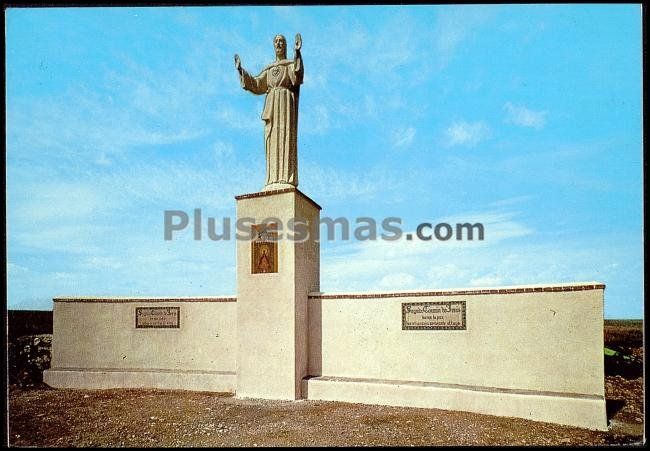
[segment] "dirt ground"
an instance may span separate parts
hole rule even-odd
[[[600,432],[517,419],[431,409],[418,409],[313,401],[292,402],[237,399],[229,395],[209,393],[159,390],[55,390],[42,387],[28,390],[15,390],[10,393],[10,445],[15,446],[107,446],[111,447],[184,446],[246,446],[401,445],[408,446],[437,445],[583,445],[587,444],[642,443],[642,396],[618,410],[613,419],[610,431]],[[608,397],[635,396],[643,391],[641,379],[627,382],[628,387],[621,388],[619,379],[607,378]]]
[[[401,445],[406,446],[439,445],[553,445],[642,444],[644,419],[642,365],[643,351],[640,326],[608,325],[605,332],[607,345],[639,358],[632,370],[618,365],[606,365],[607,374],[605,383],[610,431],[600,432],[518,419],[432,409],[420,409],[312,401],[292,402],[236,399],[230,395],[200,392],[157,390],[55,390],[42,385],[26,389],[9,387],[9,442],[11,446],[76,447],[94,446],[108,447],[247,446]]]

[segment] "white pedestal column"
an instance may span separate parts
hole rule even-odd
[[[240,239],[237,243],[237,317],[238,339],[237,370],[237,397],[242,397],[292,400],[301,398],[301,381],[307,375],[308,359],[308,292],[319,291],[319,244],[316,240],[321,207],[295,188],[276,190],[236,196],[238,218],[252,218],[252,223],[259,224],[270,218],[277,218],[282,225],[278,231],[281,235],[277,243],[277,272],[253,273],[252,241]],[[294,235],[289,229],[289,222],[293,217],[295,221],[306,221],[309,225],[309,238],[301,243],[287,238],[287,234]]]

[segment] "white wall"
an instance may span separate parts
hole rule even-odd
[[[448,291],[449,296],[436,292],[428,296],[404,293],[376,294],[310,294],[310,375],[397,381],[416,381],[573,394],[604,395],[603,332],[603,300],[604,286],[594,283],[597,289],[579,289],[585,284],[572,284],[550,287],[509,287],[505,289],[464,290],[462,295]],[[439,302],[444,301],[466,301],[466,330],[402,330],[401,304],[407,302]],[[535,288],[548,291],[530,292]]]
[[[127,369],[150,370],[236,372],[236,298],[136,299],[95,299],[91,298],[79,299],[55,299],[53,336],[52,369],[105,369],[112,370]],[[180,329],[148,329],[135,327],[135,307],[180,307]]]

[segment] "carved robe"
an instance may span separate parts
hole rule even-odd
[[[264,109],[261,116],[265,123],[266,177],[266,185],[277,183],[284,183],[298,186],[297,161],[297,133],[299,90],[304,71],[301,56],[293,60],[286,59],[274,62],[268,66],[255,78],[242,69],[240,78],[242,87],[255,94],[266,94]]]

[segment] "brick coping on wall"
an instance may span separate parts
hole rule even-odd
[[[275,190],[264,191],[246,194],[239,195],[235,196],[236,200],[248,199],[261,197],[273,195],[282,194],[291,192],[295,192],[303,197],[320,211],[323,208],[319,205],[308,196],[296,188],[292,187],[290,188],[286,188]]]
[[[361,292],[349,293],[329,293],[315,292],[309,293],[309,299],[359,299],[382,298],[407,297],[425,297],[446,296],[469,295],[513,294],[544,292],[566,292],[592,290],[605,290],[605,284],[594,282],[583,282],[581,283],[566,284],[544,285],[518,286],[486,288],[460,289],[447,289],[423,291],[378,292],[374,293]]]
[[[375,292],[333,293],[313,292],[308,294],[310,299],[366,299],[408,297],[423,297],[471,295],[515,294],[545,292],[567,292],[593,290],[604,290],[607,285],[597,282],[583,282],[581,283],[546,285],[516,286],[487,288],[459,289],[448,289],[421,291]],[[53,302],[84,302],[88,303],[101,302],[111,303],[146,302],[237,302],[236,296],[206,296],[202,297],[54,297]]]
[[[216,297],[206,296],[202,297],[57,297],[53,298],[53,302],[64,302],[99,303],[103,302],[108,303],[118,303],[141,302],[145,303],[150,302],[231,302],[236,302],[236,296],[220,296]]]

